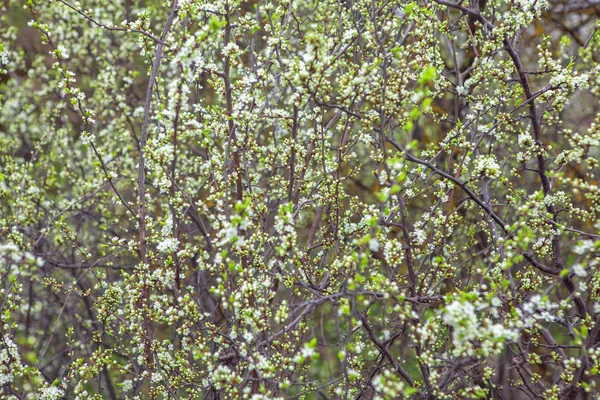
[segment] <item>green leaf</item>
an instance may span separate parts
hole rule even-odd
[[[420,79],[419,78],[419,83],[423,85],[428,83],[434,80],[436,76],[436,72],[437,72],[436,68],[432,66],[427,66],[422,73]]]

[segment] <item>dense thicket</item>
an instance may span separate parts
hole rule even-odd
[[[600,69],[599,0],[117,0],[3,0],[0,11],[0,395],[1,399],[402,399],[589,399],[598,397],[600,380]]]

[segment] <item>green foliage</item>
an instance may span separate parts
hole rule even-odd
[[[374,398],[383,399],[578,398],[598,396],[600,353],[600,126],[599,107],[600,43],[594,6],[563,0],[442,1],[180,0],[163,2],[139,0],[7,1],[0,8],[0,397],[10,399],[199,399]]]

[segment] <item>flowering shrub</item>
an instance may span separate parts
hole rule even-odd
[[[596,398],[600,392],[600,103],[600,46],[597,1],[521,0],[316,1],[308,0],[112,0],[5,0],[0,8],[0,396],[9,399],[296,399],[355,399]]]

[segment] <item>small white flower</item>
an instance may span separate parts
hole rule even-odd
[[[489,155],[487,156],[483,156],[477,157],[474,161],[474,167],[473,174],[477,176],[483,176],[491,178],[498,178],[501,172],[500,167],[493,155]]]
[[[427,236],[424,230],[420,229],[415,229],[413,233],[413,236],[415,241],[417,245],[421,245],[426,241],[427,237]]]
[[[232,58],[237,57],[237,54],[238,56],[240,50],[238,46],[234,43],[229,43],[228,45],[223,48],[222,53],[224,56]]]
[[[590,240],[584,240],[574,247],[573,250],[576,254],[581,255],[585,254],[591,250],[594,249],[594,241]]]
[[[575,275],[579,277],[585,277],[587,276],[587,272],[582,264],[578,263],[577,263],[572,266],[572,270]]]
[[[179,241],[175,238],[166,238],[157,245],[157,249],[162,252],[167,253],[175,252],[178,248],[179,244]]]
[[[518,142],[519,146],[524,148],[528,148],[532,146],[534,142],[532,137],[530,133],[521,133],[518,137]]]
[[[57,387],[51,386],[52,387],[48,387],[41,389],[39,399],[42,400],[55,400],[60,398],[65,395],[64,394],[64,390],[61,389]]]
[[[501,299],[495,296],[491,299],[491,301],[490,302],[493,307],[499,307],[503,304],[502,303]]]
[[[375,238],[371,238],[368,243],[369,245],[369,249],[373,252],[377,252],[380,248],[379,242]]]

